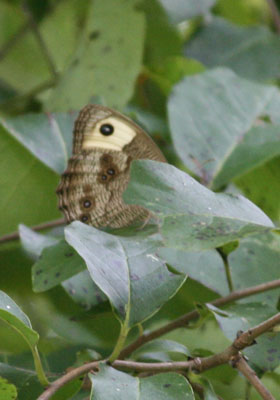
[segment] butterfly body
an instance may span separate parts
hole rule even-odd
[[[129,178],[129,170],[132,159],[152,159],[160,161],[166,160],[151,138],[147,136],[143,130],[128,118],[106,107],[95,105],[88,105],[81,111],[75,124],[73,146],[73,154],[68,163],[66,171],[62,174],[61,181],[57,189],[57,193],[59,197],[59,207],[63,212],[68,222],[76,220],[98,227],[109,226],[115,228],[126,226],[137,220],[144,220],[149,215],[148,211],[138,205],[126,205],[121,197],[127,185]]]

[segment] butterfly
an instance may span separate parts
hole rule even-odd
[[[142,128],[129,118],[114,110],[100,105],[89,104],[81,110],[75,122],[73,142],[73,153],[63,174],[56,192],[59,198],[59,208],[64,214],[67,222],[78,220],[96,227],[104,227],[119,228],[127,226],[135,222],[142,221],[149,217],[149,211],[137,205],[128,205],[124,203],[122,195],[128,184],[130,165],[133,160],[140,159],[148,159],[166,162],[165,158],[158,147]]]

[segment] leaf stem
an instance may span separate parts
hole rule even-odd
[[[31,347],[32,354],[33,356],[35,367],[36,372],[39,380],[42,386],[46,387],[49,386],[49,382],[47,378],[43,369],[40,357],[37,346],[33,346],[35,347]]]
[[[234,289],[233,284],[230,268],[228,260],[228,255],[224,253],[222,249],[220,248],[217,249],[217,250],[221,257],[223,261],[225,271],[228,287],[230,292],[233,292]]]
[[[121,326],[121,328],[119,336],[113,351],[108,360],[111,363],[117,359],[121,351],[122,350],[129,331],[127,318],[126,321]]]

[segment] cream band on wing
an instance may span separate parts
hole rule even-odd
[[[124,147],[132,141],[136,135],[136,131],[126,123],[115,117],[110,117],[105,119],[98,122],[93,128],[84,130],[84,134],[82,148],[85,149],[96,148],[100,148],[110,150],[122,151]],[[113,133],[105,135],[101,133],[103,125],[113,127]]]

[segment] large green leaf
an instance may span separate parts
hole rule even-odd
[[[178,23],[191,18],[203,15],[209,12],[210,8],[216,3],[216,0],[197,0],[193,2],[182,0],[159,0],[162,5],[170,17],[171,21],[175,23]]]
[[[68,158],[70,157],[72,150],[72,132],[76,113],[61,113],[53,114],[50,113],[46,114],[27,114],[13,118],[0,119],[0,122],[5,129],[40,160],[46,165],[56,172],[61,173],[65,170]]]
[[[104,398],[112,398],[115,400],[147,400],[151,399],[156,400],[172,400],[176,399],[181,400],[194,400],[194,395],[191,387],[187,380],[182,375],[171,373],[160,374],[145,378],[141,378],[133,377],[125,373],[116,370],[111,367],[101,364],[98,374],[89,374],[93,386],[90,398],[92,400],[104,400]]]
[[[61,110],[78,109],[89,102],[94,95],[98,95],[105,99],[106,104],[115,108],[122,108],[132,95],[136,78],[140,70],[143,49],[144,31],[144,19],[142,13],[135,8],[137,0],[128,2],[124,0],[96,0],[91,2],[87,15],[87,19],[81,41],[70,65],[59,81],[58,85],[52,92],[45,106],[49,110]]]
[[[274,226],[266,215],[252,203],[243,197],[230,194],[214,193],[183,172],[170,165],[149,160],[133,161],[131,172],[131,178],[123,197],[128,204],[138,204],[152,211],[160,221],[159,228],[166,247],[192,251],[214,248],[253,233],[263,232]]]
[[[121,321],[126,321],[127,326],[132,326],[146,319],[155,313],[169,298],[173,296],[184,281],[186,277],[169,272],[164,263],[155,254],[160,243],[156,236],[140,237],[122,237],[109,234],[88,226],[76,221],[65,229],[65,237],[67,241],[84,259],[92,279],[107,296]]]
[[[229,70],[220,68],[206,72],[202,74],[186,78],[175,86],[169,100],[168,107],[170,126],[174,144],[178,154],[188,167],[207,182],[212,182],[212,186],[218,188],[227,183],[235,177],[265,162],[280,152],[279,140],[280,136],[279,116],[275,117],[275,109],[280,106],[280,94],[275,88],[250,82],[239,77]],[[272,120],[275,125],[260,120],[267,119]]]
[[[242,27],[231,23],[223,19],[217,18],[212,18],[210,22],[197,34],[191,42],[186,45],[185,52],[188,57],[192,57],[210,67],[221,66],[225,66],[232,69],[238,74],[249,79],[264,80],[280,77],[278,66],[280,62],[280,38],[265,27],[260,26],[254,27]]]
[[[0,178],[1,194],[0,202],[1,216],[1,221],[0,234],[4,234],[16,229],[19,223],[24,223],[30,225],[34,225],[44,221],[52,220],[59,217],[59,213],[57,209],[57,201],[55,191],[58,181],[58,176],[51,171],[33,156],[10,136],[7,133],[4,129],[0,127],[0,150],[1,154],[0,165],[1,174]]]

